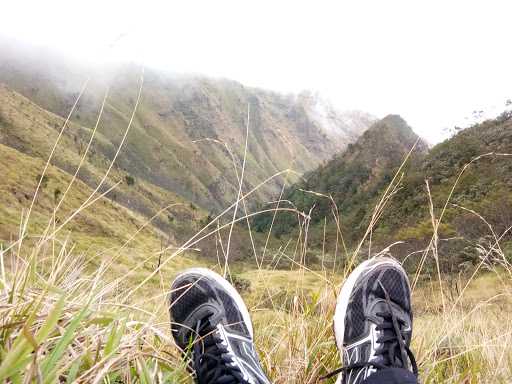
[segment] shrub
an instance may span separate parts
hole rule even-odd
[[[130,176],[131,175],[126,175],[125,178],[126,184],[129,186],[133,186],[135,184],[135,180],[134,177]]]
[[[57,187],[54,191],[54,198],[55,202],[57,201],[61,194],[62,193],[60,189],[58,188]]]
[[[48,175],[44,175],[38,174],[36,177],[36,183],[39,183],[40,181],[42,189],[43,188],[46,188],[48,184],[49,180],[49,176]]]
[[[231,281],[233,285],[238,291],[242,292],[246,292],[250,291],[251,287],[251,281],[238,275],[232,273],[231,277]]]

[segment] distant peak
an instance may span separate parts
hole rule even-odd
[[[407,125],[407,123],[400,115],[396,114],[388,114],[382,119],[381,120],[382,122],[387,123],[398,124],[402,124]]]
[[[376,122],[366,131],[359,141],[364,146],[368,146],[370,142],[377,145],[385,143],[412,148],[412,147],[416,142],[416,151],[425,152],[428,150],[428,146],[414,131],[400,115],[396,114],[390,114]]]
[[[390,114],[377,121],[369,128],[368,132],[377,131],[381,131],[385,127],[388,129],[396,131],[400,131],[400,132],[413,135],[417,137],[418,136],[408,124],[400,115],[396,114]]]

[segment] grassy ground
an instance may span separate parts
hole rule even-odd
[[[94,193],[82,187],[80,193],[70,195],[57,222],[52,197],[36,186],[26,198],[26,191],[17,194],[0,182],[0,188],[14,200],[2,208],[13,236],[11,241],[0,246],[0,382],[19,383],[192,383],[171,337],[166,298],[173,275],[190,266],[205,265],[237,277],[239,281],[251,283],[242,292],[254,319],[256,343],[265,370],[274,383],[316,383],[322,374],[338,367],[340,363],[331,328],[335,299],[340,286],[354,265],[363,258],[361,248],[355,249],[335,273],[322,268],[310,270],[300,262],[308,251],[303,238],[293,247],[272,245],[266,252],[266,261],[284,257],[292,265],[286,270],[275,270],[271,262],[239,266],[202,261],[197,258],[195,248],[205,232],[212,231],[223,259],[227,261],[230,251],[229,236],[220,238],[216,220],[181,246],[161,243],[143,230],[145,223],[134,224],[118,206],[111,210],[94,210],[95,204],[85,210],[80,204]],[[496,241],[481,249],[481,261],[456,277],[438,273],[428,281],[420,267],[411,278],[414,282],[415,327],[412,347],[419,363],[422,383],[508,383],[512,375],[512,269],[500,245],[500,237],[496,235]],[[423,254],[425,260],[438,261],[437,236],[439,221],[433,217],[433,240]],[[389,188],[376,208],[366,235],[370,233],[394,188]],[[228,231],[234,208],[240,213],[246,210],[240,199],[221,215]],[[48,167],[49,183],[57,180],[64,185],[71,183],[70,178]],[[35,211],[25,210],[20,220],[14,220],[12,210],[20,205],[29,208],[31,200],[37,202]],[[35,181],[42,164],[33,165],[27,158],[26,178]],[[87,230],[99,227],[114,231],[106,236],[87,235]],[[9,176],[23,188],[23,181],[19,172]],[[260,262],[265,251],[255,247],[254,252]],[[90,219],[83,222],[66,221],[72,216]],[[0,147],[5,152],[0,159],[6,159],[13,153]],[[67,232],[68,228],[77,230],[74,240]]]
[[[140,251],[131,261],[131,267],[118,268],[119,249],[103,256],[95,271],[91,269],[86,260],[52,239],[43,244],[39,243],[26,244],[27,254],[12,248],[3,252],[1,260],[1,287],[0,380],[23,383],[34,380],[38,382],[170,382],[187,383],[192,382],[170,337],[166,298],[170,280],[181,269],[201,263],[185,255],[167,254],[160,269],[148,262],[155,253]],[[422,281],[413,292],[415,323],[413,346],[420,366],[422,383],[506,383],[512,376],[512,280],[508,269],[500,268],[470,278],[461,278],[457,289],[444,284],[441,291],[438,281]],[[242,292],[251,310],[255,326],[256,342],[265,370],[275,383],[315,383],[320,375],[340,365],[331,326],[336,294],[344,278],[343,272],[311,271],[299,266],[286,271],[261,269],[246,270],[236,276],[240,279],[250,281],[250,286]],[[222,267],[212,266],[221,272]]]

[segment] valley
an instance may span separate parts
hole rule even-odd
[[[32,53],[21,56],[5,41],[0,46],[0,267],[4,319],[3,346],[15,345],[17,349],[2,348],[0,352],[0,377],[19,383],[42,366],[47,382],[157,382],[190,383],[192,379],[170,337],[167,301],[170,281],[184,268],[202,266],[216,270],[232,282],[246,300],[254,320],[257,344],[264,368],[274,383],[313,383],[340,364],[331,329],[331,321],[339,289],[356,264],[375,254],[391,254],[403,264],[411,279],[416,325],[413,346],[425,383],[464,383],[507,382],[512,375],[511,321],[512,299],[512,165],[512,115],[510,111],[456,133],[444,142],[430,147],[399,114],[378,118],[362,111],[340,111],[319,95],[309,92],[288,95],[246,86],[232,80],[163,72],[130,64],[102,71],[92,68],[89,80],[82,65]],[[32,364],[31,350],[41,351],[41,362]],[[37,331],[58,324],[44,337]],[[2,363],[7,357],[17,362],[7,368]]]

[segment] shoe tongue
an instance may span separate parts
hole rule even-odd
[[[374,322],[375,324],[379,324],[383,322],[382,317],[378,316],[377,317],[377,313],[386,313],[390,311],[388,303],[383,299],[376,299],[372,305],[369,309],[368,314],[368,318]],[[400,306],[393,302],[390,302],[392,312],[397,319],[397,320],[401,320],[410,327],[411,319],[407,312],[403,310]]]
[[[182,325],[179,329],[176,336],[186,345],[189,341],[190,336],[196,337],[196,328],[198,323],[200,322],[204,324],[204,322],[209,322],[210,324],[214,324],[218,323],[221,315],[218,311],[214,306],[207,303],[201,306],[190,312],[190,313],[182,323]]]

